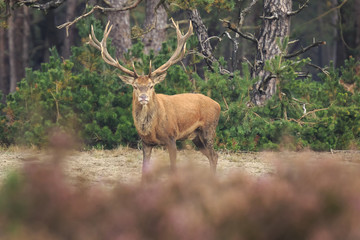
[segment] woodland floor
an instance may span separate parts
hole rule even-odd
[[[108,150],[74,151],[66,153],[66,155],[59,166],[63,167],[66,175],[70,181],[76,184],[82,183],[93,185],[98,185],[106,187],[111,187],[118,183],[137,183],[141,180],[142,150],[134,149],[123,147],[113,150]],[[315,161],[332,160],[339,161],[344,164],[352,165],[356,168],[360,167],[360,151],[337,151],[332,153],[326,152],[317,153],[315,152],[284,152],[276,153],[272,152],[250,153],[235,153],[219,152],[219,158],[217,170],[217,176],[221,178],[233,174],[241,173],[255,176],[259,176],[276,173],[278,163],[289,163],[296,160],[301,160],[311,162]],[[25,164],[35,162],[49,162],[54,161],[54,153],[50,151],[43,151],[31,149],[22,149],[14,147],[13,148],[0,150],[0,181],[1,183],[8,173],[14,170],[19,169]],[[194,150],[179,150],[177,158],[177,164],[179,169],[189,167],[197,168],[201,171],[209,171],[209,163],[206,157],[199,152]],[[169,159],[167,151],[159,148],[153,150],[152,157],[152,168],[165,177],[170,174],[168,170],[169,164]]]

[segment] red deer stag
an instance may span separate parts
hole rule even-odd
[[[215,172],[218,158],[217,154],[213,148],[215,133],[220,113],[220,108],[219,104],[210,98],[201,94],[195,94],[189,93],[173,95],[172,96],[155,93],[154,86],[165,79],[167,69],[172,65],[178,62],[184,57],[186,48],[186,42],[193,32],[192,24],[190,23],[188,32],[184,35],[181,34],[178,23],[175,23],[172,19],[177,35],[177,48],[169,60],[157,69],[152,71],[150,61],[149,74],[144,76],[139,76],[136,71],[133,62],[133,71],[121,66],[117,59],[115,59],[108,53],[106,44],[107,38],[111,30],[108,23],[106,27],[102,41],[98,41],[95,35],[92,26],[89,44],[101,51],[102,58],[107,63],[121,70],[126,75],[118,77],[125,83],[132,85],[133,89],[132,112],[135,126],[143,144],[143,165],[142,169],[143,177],[149,168],[149,164],[152,148],[156,145],[165,145],[169,152],[171,169],[175,171],[176,165],[176,140],[192,139],[194,143],[205,156],[209,159],[211,170]]]

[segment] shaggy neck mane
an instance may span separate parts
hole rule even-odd
[[[156,97],[157,96],[153,95],[151,101],[149,101],[149,103],[145,105],[141,105],[140,103],[135,100],[134,101],[133,105],[134,111],[134,122],[139,134],[143,135],[147,135],[150,134],[153,124],[153,120],[155,116],[157,110],[156,103]]]

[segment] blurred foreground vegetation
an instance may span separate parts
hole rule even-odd
[[[182,168],[165,178],[157,178],[159,173],[153,172],[146,183],[118,184],[111,189],[105,189],[98,185],[85,185],[81,182],[77,184],[70,183],[63,171],[63,163],[58,156],[66,154],[57,146],[54,150],[54,155],[45,161],[27,161],[19,171],[11,173],[0,186],[0,239],[34,239],[38,240],[65,239],[87,240],[96,239],[262,239],[270,240],[275,239],[360,239],[360,216],[359,212],[360,192],[360,178],[358,161],[348,164],[340,158],[332,157],[332,161],[321,159],[310,153],[297,153],[295,159],[279,158],[275,157],[271,161],[280,160],[277,169],[271,174],[258,177],[249,177],[238,171],[224,178],[215,177],[208,172],[193,166]],[[57,144],[68,145],[67,139],[56,138]]]
[[[351,58],[347,60],[344,66],[338,69],[331,66],[319,74],[316,81],[310,77],[300,77],[299,73],[310,63],[310,59],[284,60],[281,55],[266,64],[266,69],[279,79],[277,93],[264,107],[254,107],[250,105],[249,92],[256,79],[252,79],[248,66],[244,64],[241,72],[235,72],[234,78],[204,69],[203,77],[196,74],[194,68],[200,60],[196,55],[189,55],[186,60],[187,66],[177,65],[170,68],[165,81],[155,87],[158,93],[173,94],[185,92],[200,92],[211,97],[221,105],[222,112],[217,131],[216,146],[220,148],[251,151],[288,149],[297,150],[308,148],[315,150],[346,149],[360,149],[360,63]],[[84,45],[77,47],[73,47],[70,59],[61,59],[55,48],[50,49],[51,55],[49,62],[43,63],[40,70],[27,69],[25,78],[18,84],[17,91],[7,96],[6,105],[0,105],[1,111],[6,114],[0,116],[0,144],[5,145],[17,144],[43,146],[47,144],[49,133],[55,129],[61,129],[74,135],[84,146],[109,149],[122,145],[137,146],[139,140],[134,127],[131,112],[132,89],[121,81],[117,76],[117,71],[103,61],[98,51],[85,44],[90,24],[94,24],[97,36],[101,37],[103,27],[99,21],[90,18],[78,24],[79,33],[83,38]],[[164,44],[160,53],[156,56],[152,53],[144,55],[142,42],[134,44],[130,52],[125,56],[128,67],[133,60],[138,71],[147,74],[150,59],[156,67],[164,63],[171,55],[176,46],[176,39],[172,38]],[[194,35],[189,42],[189,49],[198,46]],[[340,81],[353,86],[353,92],[346,90]],[[282,47],[286,50],[286,42],[284,42]],[[112,55],[115,49],[109,49]]]

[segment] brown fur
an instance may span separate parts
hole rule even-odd
[[[144,156],[143,171],[146,172],[149,164],[152,147],[156,145],[163,145],[167,147],[169,151],[171,166],[172,170],[176,168],[176,141],[190,138],[203,154],[209,158],[211,169],[215,172],[217,161],[217,155],[213,148],[213,140],[220,113],[220,105],[210,98],[201,94],[195,94],[189,93],[173,95],[156,94],[153,87],[157,82],[147,77],[142,76],[134,80],[132,84],[134,88],[133,97],[133,110],[132,112],[135,126],[139,135],[142,139]],[[145,104],[141,104],[138,97],[145,96],[150,100]]]

